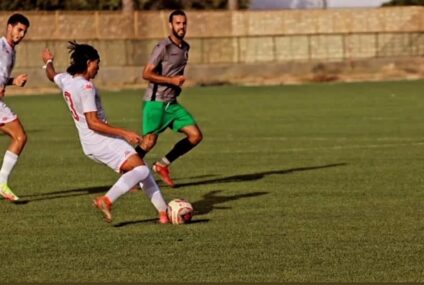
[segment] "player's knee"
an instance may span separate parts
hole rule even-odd
[[[14,140],[20,145],[23,147],[26,144],[27,140],[28,139],[26,134],[24,133],[20,133],[14,136]]]
[[[198,132],[190,136],[188,137],[190,138],[188,138],[191,144],[196,145],[200,143],[203,139],[203,136],[201,132]]]
[[[142,147],[144,150],[148,152],[149,151],[154,147],[156,143],[156,139],[151,137],[145,137],[144,139],[143,137]]]
[[[154,147],[155,143],[147,143],[143,145],[143,149],[147,152],[148,152]]]
[[[138,182],[140,182],[144,180],[150,175],[150,171],[148,167],[145,165],[140,165],[136,167],[131,171],[138,173],[137,174],[138,178]]]

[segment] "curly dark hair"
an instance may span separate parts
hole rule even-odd
[[[69,45],[68,47],[70,55],[71,60],[70,65],[67,69],[67,72],[72,75],[85,72],[87,69],[87,60],[93,61],[101,58],[100,57],[96,49],[90,45],[86,44],[79,44],[75,41],[69,41]]]

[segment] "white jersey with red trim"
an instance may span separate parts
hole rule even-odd
[[[94,147],[102,142],[109,137],[94,131],[89,128],[85,117],[85,113],[90,112],[97,112],[97,117],[104,122],[107,122],[104,110],[102,106],[101,99],[93,83],[80,76],[73,76],[67,73],[60,73],[55,75],[54,80],[55,83],[62,91],[63,96],[68,106],[79,134],[81,144],[85,154],[91,153]]]
[[[9,79],[13,68],[15,63],[15,50],[14,48],[10,46],[5,37],[0,38],[0,86],[6,86],[7,83]]]

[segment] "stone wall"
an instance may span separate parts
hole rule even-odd
[[[346,78],[356,62],[375,62],[376,66],[368,69],[383,75],[389,63],[395,70],[401,62],[409,63],[415,58],[419,62],[424,53],[424,7],[393,7],[392,8],[356,9],[251,11],[187,11],[189,21],[187,40],[191,46],[187,75],[191,84],[204,84],[222,82],[249,84],[258,84],[272,81],[267,69],[271,70],[277,83],[307,80],[304,75],[301,79],[294,67],[315,78],[317,67],[340,63],[345,76],[330,75],[326,78]],[[145,84],[140,75],[143,66],[154,44],[168,34],[168,11],[151,12],[139,11],[129,14],[118,12],[25,12],[32,24],[27,37],[17,48],[18,52],[16,70],[30,73],[29,87],[42,87],[49,84],[40,69],[41,64],[40,53],[45,45],[56,53],[56,66],[63,70],[68,65],[67,41],[72,40],[93,44],[101,54],[101,71],[96,83],[105,87],[116,86],[118,87]],[[407,68],[402,64],[404,70],[409,70],[419,77],[424,76],[420,64]],[[4,27],[10,13],[0,12],[0,26]],[[327,68],[318,68],[321,77],[325,75]],[[251,76],[244,76],[244,70],[250,70]],[[222,80],[223,68],[227,80]],[[367,73],[367,68],[362,68],[363,72]],[[267,74],[266,78],[261,74]]]

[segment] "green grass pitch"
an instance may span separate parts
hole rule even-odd
[[[114,205],[112,225],[104,223],[99,213],[91,207],[91,198],[105,193],[118,177],[113,171],[88,159],[83,155],[71,117],[61,95],[10,97],[5,101],[20,117],[28,133],[29,141],[8,184],[23,199],[19,205],[0,200],[0,282],[188,282],[322,282],[424,281],[424,212],[423,139],[424,81],[361,83],[266,87],[223,87],[186,88],[179,101],[193,113],[204,133],[204,141],[187,155],[176,161],[170,170],[180,188],[170,189],[161,184],[165,199],[187,198],[197,211],[191,224],[179,226],[157,224],[155,210],[142,192],[128,193]],[[139,131],[142,90],[116,92],[102,92],[102,97],[109,123]],[[166,131],[146,160],[150,164],[165,154],[182,135]],[[2,150],[7,147],[8,139],[2,134],[0,144]]]

